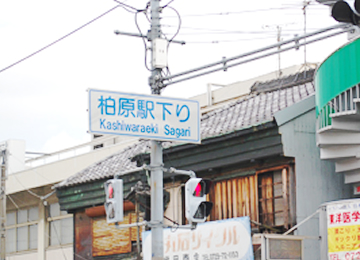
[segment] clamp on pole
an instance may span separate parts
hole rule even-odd
[[[223,59],[223,71],[227,71],[228,67],[227,65],[227,61],[226,57],[223,57],[222,61]]]
[[[145,170],[151,171],[156,170],[161,170],[164,172],[172,174],[181,175],[186,175],[190,177],[191,178],[196,178],[196,174],[195,172],[190,170],[191,171],[185,170],[179,170],[173,167],[168,168],[164,168],[163,166],[164,165],[156,166],[145,165],[141,167]]]

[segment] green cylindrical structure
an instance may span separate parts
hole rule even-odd
[[[360,83],[360,38],[357,38],[338,49],[323,62],[319,67],[315,75],[316,99],[316,109],[317,117],[324,110],[329,101],[350,88]]]

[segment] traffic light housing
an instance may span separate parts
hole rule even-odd
[[[104,187],[106,196],[106,200],[104,205],[105,207],[107,224],[108,223],[123,222],[123,183],[122,179],[112,179],[105,182]]]
[[[340,0],[335,3],[332,7],[331,14],[333,18],[337,21],[346,23],[350,23],[354,25],[359,25],[360,21],[360,0]]]
[[[191,178],[186,182],[185,187],[185,216],[189,222],[194,222],[196,223],[201,222],[205,222],[207,217],[210,213],[214,203],[206,201],[206,196],[209,192],[212,185],[212,181],[210,180],[199,178]]]

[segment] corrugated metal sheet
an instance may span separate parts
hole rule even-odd
[[[91,218],[86,215],[85,212],[80,212],[75,214],[75,226],[74,224],[75,230],[75,260],[82,259],[91,259],[92,254],[91,250],[92,246],[92,235],[91,222]]]

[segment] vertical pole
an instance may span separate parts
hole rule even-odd
[[[163,173],[161,169],[163,159],[162,158],[162,149],[161,142],[151,141],[151,166],[153,170],[151,172],[151,217],[152,227],[151,231],[152,235],[152,260],[163,260],[163,226],[162,228],[163,220]]]
[[[162,228],[163,220],[163,172],[161,168],[163,164],[162,149],[161,142],[155,141],[151,141],[151,153],[150,158],[151,162],[150,165],[152,167],[151,174],[151,220],[152,226],[151,230],[152,236],[152,260],[163,260],[163,226]],[[153,46],[154,48],[153,40],[161,37],[160,14],[160,0],[151,0],[150,4],[151,12],[151,28],[149,36],[152,46],[151,51],[152,55],[151,60],[153,60],[154,52]],[[160,95],[160,89],[157,83],[161,76],[161,69],[155,68],[152,63],[151,67],[152,71],[149,82],[150,84],[152,94]]]
[[[140,250],[140,226],[137,226],[136,238],[137,244],[137,260],[141,260]],[[139,208],[138,195],[139,194],[135,193],[135,208],[136,218],[136,222],[138,223],[140,222],[139,217]]]
[[[5,228],[6,222],[6,192],[5,185],[6,177],[5,162],[5,158],[3,157],[2,159],[4,163],[3,162],[0,166],[1,177],[0,198],[0,222],[1,220],[0,229],[0,258],[1,260],[5,260],[6,256],[6,232]]]
[[[320,206],[319,221],[319,231],[321,240],[320,241],[320,259],[328,259],[328,246],[327,227],[327,214],[326,209],[327,211],[327,207],[326,205],[322,205]]]
[[[38,228],[37,233],[38,231],[38,242],[37,240],[38,246],[37,252],[38,256],[37,260],[45,260],[46,258],[46,233],[47,235],[46,228],[46,207],[44,203],[46,203],[46,202],[41,200],[39,204],[39,213]]]

